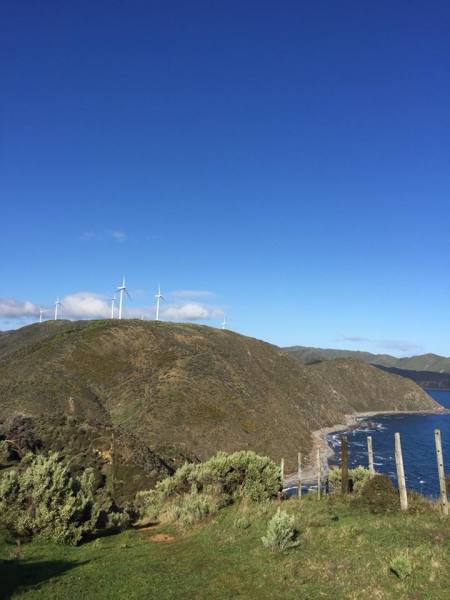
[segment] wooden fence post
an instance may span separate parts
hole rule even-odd
[[[348,440],[346,436],[343,436],[341,440],[341,493],[345,495],[348,491]]]
[[[441,439],[441,433],[439,429],[435,429],[434,433],[435,435],[435,441],[437,461],[439,479],[440,493],[441,506],[443,514],[447,516],[449,512],[445,477]]]
[[[302,492],[301,485],[302,487],[302,469],[301,458],[301,454],[299,451],[298,456],[298,497],[301,498]]]
[[[368,457],[368,465],[370,476],[372,476],[375,474],[373,456],[372,436],[367,436]]]
[[[397,472],[397,476],[400,496],[400,500],[401,510],[407,511],[408,507],[408,503],[406,486],[402,454],[400,437],[400,433],[395,433],[395,456]]]
[[[321,488],[322,470],[320,448],[317,448],[317,496],[318,500],[320,500],[321,494]]]

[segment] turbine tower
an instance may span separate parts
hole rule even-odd
[[[161,294],[160,285],[158,285],[158,292],[159,293],[155,294],[156,302],[156,320],[158,321],[160,320],[159,317],[160,303],[161,299],[165,301],[165,299]]]
[[[117,287],[117,291],[119,291],[119,314],[118,319],[122,319],[123,298],[124,292],[125,292],[130,299],[131,301],[131,298],[126,287],[125,282],[125,277],[123,277],[122,283],[121,285]]]
[[[39,323],[43,323],[42,322],[43,315],[45,311],[41,308],[39,308]]]
[[[114,319],[114,309],[116,298],[115,294],[111,299],[111,319]]]
[[[62,305],[58,297],[56,300],[55,305],[54,320],[57,320],[58,318],[58,308]]]
[[[226,317],[224,314],[223,320],[221,326],[222,329],[225,330],[227,326]]]

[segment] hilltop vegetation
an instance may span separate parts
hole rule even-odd
[[[309,366],[301,365],[275,346],[231,332],[204,326],[130,320],[100,321],[50,321],[3,334],[0,338],[0,439],[9,440],[3,459],[7,462],[30,451],[58,450],[71,457],[75,470],[91,465],[107,477],[114,471],[115,494],[132,496],[138,489],[147,489],[187,460],[207,459],[219,450],[230,452],[249,448],[276,461],[285,455],[288,469],[293,469],[297,450],[310,451],[312,430],[342,422],[344,415],[357,411],[410,410],[437,409],[437,404],[413,383],[356,361],[340,360]]]

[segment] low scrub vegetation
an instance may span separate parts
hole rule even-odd
[[[411,562],[408,557],[405,553],[400,553],[393,558],[389,565],[391,572],[395,574],[399,579],[404,579],[412,574],[412,566]]]
[[[262,457],[251,451],[241,451],[230,454],[220,453],[204,463],[186,464],[176,471],[174,475],[159,482],[154,490],[138,493],[137,503],[141,518],[153,519],[180,520],[184,523],[195,522],[240,499],[247,498],[257,503],[276,497],[281,488],[281,475],[279,467],[266,457]]]
[[[220,501],[220,497],[209,493],[199,493],[194,485],[189,494],[185,494],[177,498],[170,502],[167,509],[167,513],[169,520],[178,521],[183,525],[191,525],[217,512],[221,506]]]
[[[399,511],[399,498],[397,490],[395,490],[389,477],[386,475],[377,474],[366,481],[362,487],[358,501],[372,513],[384,513]]]
[[[68,464],[62,460],[56,452],[46,455],[30,455],[24,458],[19,468],[8,469],[0,478],[0,527],[7,531],[17,539],[36,538],[57,543],[76,544],[101,528],[126,525],[129,520],[126,514],[111,510],[107,510],[98,503],[95,493],[96,489],[94,470],[86,469],[79,478],[71,474]]]
[[[262,539],[262,542],[265,547],[273,551],[278,551],[282,552],[290,548],[297,546],[299,542],[295,541],[296,531],[294,527],[294,516],[290,515],[284,510],[283,511],[279,506],[276,513],[268,523],[266,534]]]
[[[352,469],[349,469],[348,474],[350,485],[350,489],[355,493],[359,493],[362,489],[366,481],[370,478],[370,474],[369,470],[361,466],[358,466]],[[328,472],[329,492],[331,494],[341,494],[341,469],[337,467],[331,467]]]

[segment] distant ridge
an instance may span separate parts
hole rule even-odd
[[[284,348],[285,352],[304,365],[308,365],[323,361],[332,360],[338,358],[348,358],[358,360],[375,366],[389,372],[411,379],[424,388],[450,389],[450,358],[430,353],[416,356],[399,358],[386,354],[379,354],[341,349],[326,349],[311,347],[293,346]]]
[[[398,358],[387,354],[375,354],[367,352],[339,349],[326,349],[313,347],[295,346],[283,348],[287,353],[304,364],[310,364],[318,361],[339,358],[353,358],[371,364],[379,366],[416,371],[427,371],[437,373],[450,373],[450,358],[431,353],[415,356]]]

